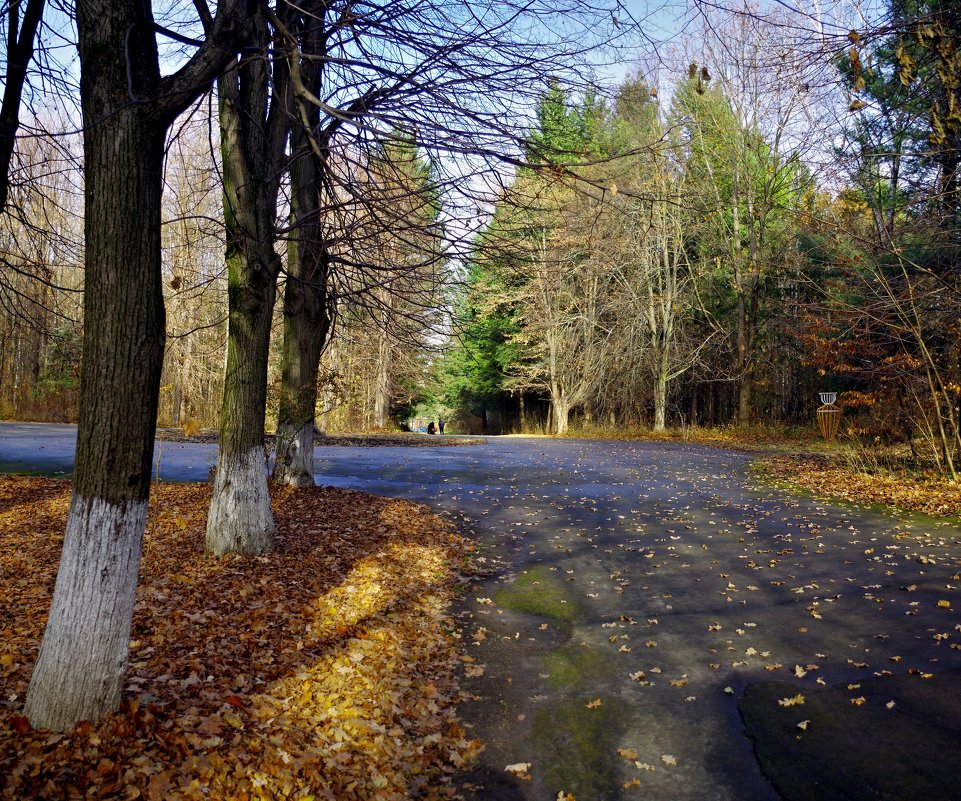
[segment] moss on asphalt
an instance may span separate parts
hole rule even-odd
[[[600,707],[588,708],[589,698],[554,700],[538,710],[533,720],[532,735],[534,750],[543,762],[545,783],[552,799],[561,791],[586,799],[617,798],[620,788],[616,749],[623,731],[624,707],[616,709],[612,702],[603,702]]]

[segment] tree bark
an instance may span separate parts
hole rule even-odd
[[[229,301],[227,362],[223,403],[221,411],[219,456],[207,524],[205,551],[215,555],[228,553],[261,554],[273,550],[274,525],[267,483],[264,442],[267,370],[270,333],[280,260],[274,249],[277,191],[278,145],[282,153],[285,137],[265,121],[269,78],[264,60],[253,59],[245,66],[232,69],[218,80],[223,170],[224,214],[227,239],[228,297]],[[267,28],[261,19],[258,26],[262,36]]]
[[[752,391],[752,378],[749,363],[750,358],[748,340],[746,300],[744,288],[739,284],[737,291],[737,373],[738,377],[737,386],[738,405],[737,416],[737,424],[741,427],[749,426],[751,409]]]
[[[273,477],[276,483],[300,486],[314,486],[313,443],[317,397],[317,382],[320,357],[326,345],[331,322],[327,294],[328,258],[320,239],[320,231],[317,222],[318,208],[306,208],[311,202],[307,196],[316,197],[316,186],[309,176],[294,178],[298,171],[292,167],[291,189],[294,208],[294,237],[289,246],[287,276],[284,299],[284,338],[282,358],[282,373],[276,442],[276,456]]]
[[[314,486],[314,470],[313,451],[319,360],[325,345],[329,319],[325,313],[318,311],[318,294],[313,286],[299,276],[299,270],[293,263],[295,257],[288,255],[288,275],[284,298],[284,337],[282,357],[282,375],[275,447],[276,455],[272,478],[276,483],[300,487]]]
[[[264,436],[268,352],[273,305],[276,291],[276,256],[273,252],[254,255],[249,243],[245,254],[229,246],[227,261],[230,292],[227,358],[223,404],[221,409],[219,455],[206,530],[205,551],[216,556],[228,553],[263,554],[273,550],[274,524],[267,482]]]
[[[19,126],[19,112],[24,88],[27,82],[27,70],[34,53],[36,35],[43,16],[45,0],[27,0],[18,30],[20,3],[6,4],[5,15],[8,26],[6,41],[6,71],[2,101],[0,105],[0,211],[6,206],[9,187],[9,170]]]
[[[374,407],[374,424],[376,428],[383,429],[387,427],[390,403],[389,360],[390,351],[386,333],[382,333],[378,350],[378,358],[375,384]]]
[[[298,119],[292,126],[290,176],[292,237],[288,247],[287,278],[284,297],[284,333],[280,398],[273,479],[276,483],[297,486],[314,486],[313,446],[318,387],[319,361],[328,341],[332,320],[328,286],[330,267],[329,253],[324,239],[321,199],[324,195],[326,162],[329,131],[323,136],[320,131],[320,109],[313,103],[292,96],[291,116]],[[324,14],[318,14],[302,33],[299,69],[302,85],[315,95],[319,95],[325,32],[319,23]]]
[[[118,707],[128,662],[129,637],[148,498],[165,331],[161,275],[161,204],[163,144],[169,118],[159,117],[149,104],[130,104],[128,95],[138,86],[150,87],[160,75],[148,6],[134,0],[114,0],[108,3],[78,2],[77,13],[80,48],[85,171],[85,278],[83,358],[75,477],[59,572],[48,622],[27,695],[25,711],[33,727],[67,731],[82,719],[94,719]],[[139,54],[131,70],[123,57],[125,42]]]
[[[669,375],[669,367],[666,353],[660,353],[658,357],[658,369],[655,377],[654,396],[654,431],[663,432],[666,428],[666,417],[667,391]]]
[[[565,434],[568,430],[570,409],[561,392],[556,396],[552,397],[552,407],[556,433],[559,435]]]

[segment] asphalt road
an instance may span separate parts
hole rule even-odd
[[[581,801],[612,799],[770,801],[792,795],[764,775],[737,704],[748,687],[776,679],[792,684],[791,693],[811,696],[832,685],[845,688],[856,711],[861,682],[895,680],[937,683],[938,674],[961,667],[957,586],[961,586],[961,531],[947,522],[798,498],[753,480],[746,455],[694,445],[494,437],[482,445],[445,448],[316,448],[317,482],[427,502],[443,510],[475,532],[491,575],[461,599],[458,611],[469,658],[465,688],[477,697],[462,708],[487,748],[471,779],[476,799],[554,799],[567,792]],[[0,470],[71,471],[73,439],[70,427],[0,424]],[[216,455],[215,446],[164,443],[159,454],[161,477],[202,481]],[[770,703],[770,718],[793,728],[804,720],[804,705]]]

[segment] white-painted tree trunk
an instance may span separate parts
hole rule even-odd
[[[279,424],[276,433],[277,446],[276,450],[278,461],[274,467],[273,478],[276,483],[297,487],[307,487],[314,486],[313,467],[313,422],[308,422],[298,427],[293,424],[285,423]]]
[[[228,553],[261,554],[269,552],[273,546],[274,523],[267,483],[265,459],[263,449],[256,448],[238,456],[225,453],[222,447],[220,457],[222,461],[217,467],[207,524],[205,547],[206,552],[218,556]]]
[[[33,727],[69,732],[79,720],[96,720],[108,709],[118,708],[128,664],[131,625],[147,509],[147,500],[131,500],[115,505],[98,498],[87,499],[75,494],[72,499],[54,596],[39,655],[26,699],[25,712]]]
[[[570,409],[565,403],[555,400],[553,403],[554,414],[557,434],[561,435],[567,432],[569,425],[569,417]]]

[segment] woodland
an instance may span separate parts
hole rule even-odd
[[[456,78],[433,76],[419,89],[399,75],[458,25],[442,6],[429,44],[409,42],[419,23],[368,20],[375,43],[396,39],[396,64],[366,66],[363,78],[343,74],[346,61],[326,55],[317,75],[306,75],[311,57],[289,77],[270,75],[277,65],[260,60],[182,113],[164,144],[161,255],[166,332],[157,412],[160,425],[224,428],[222,401],[238,405],[223,377],[232,370],[228,349],[231,285],[258,299],[259,312],[244,311],[259,343],[235,341],[236,367],[264,363],[266,427],[294,434],[311,417],[322,431],[398,430],[415,418],[447,419],[451,432],[614,432],[726,426],[813,427],[818,391],[840,392],[845,434],[860,448],[880,445],[908,460],[956,478],[959,386],[957,340],[957,28],[951,4],[911,3],[882,8],[869,20],[838,4],[818,18],[811,10],[692,7],[683,32],[660,44],[609,10],[579,8],[575,20],[605,14],[604,33],[575,46],[571,32],[550,32],[546,5],[534,58],[522,59],[516,31],[507,32],[492,58],[493,31],[459,33]],[[15,149],[5,224],[0,339],[0,411],[6,419],[77,420],[83,328],[82,135],[70,131],[70,102],[35,91]],[[575,63],[590,51],[621,62],[622,78],[599,83]],[[257,89],[260,137],[227,119]],[[258,34],[267,50],[299,36],[268,16]],[[255,176],[266,204],[247,213],[230,186],[249,187]],[[292,95],[303,129],[272,103],[277,83]],[[246,231],[259,231],[260,256],[224,245]],[[256,150],[256,158],[233,166],[228,155]]]
[[[956,482],[961,452],[958,258],[961,233],[961,8],[939,0],[899,1],[874,9],[691,5],[661,42],[662,13],[577,0],[464,4],[444,0],[356,2],[148,4],[141,0],[17,1],[3,4],[6,77],[0,119],[0,417],[78,423],[77,465],[50,614],[15,729],[65,731],[118,709],[128,680],[130,641],[151,490],[150,465],[156,425],[219,430],[219,454],[197,554],[268,559],[278,549],[277,492],[312,486],[314,431],[402,429],[415,416],[447,419],[450,432],[611,432],[767,425],[812,427],[818,391],[839,392],[846,434],[866,450],[888,446],[920,468]],[[264,475],[265,430],[275,431],[273,482]],[[472,748],[454,727],[457,761]],[[235,693],[223,703],[247,708]]]

